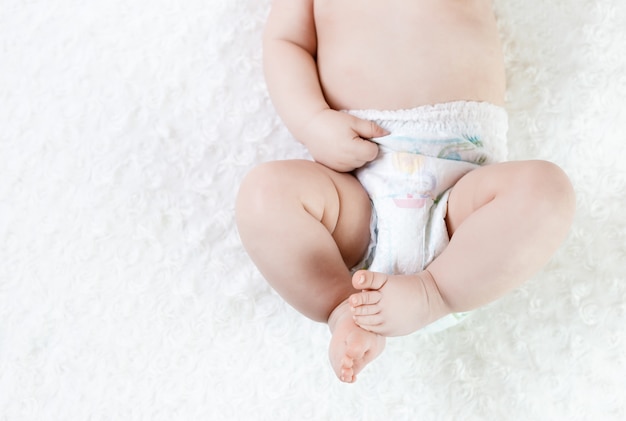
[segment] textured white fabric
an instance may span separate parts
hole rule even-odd
[[[546,268],[527,284],[444,333],[391,339],[383,355],[364,371],[355,385],[343,385],[335,378],[327,359],[328,328],[307,320],[284,304],[262,279],[240,245],[233,218],[234,198],[239,182],[251,167],[263,161],[307,156],[276,118],[263,82],[260,47],[262,27],[270,0],[1,0],[0,5],[0,420],[415,420],[625,420],[626,360],[626,238],[624,142],[626,130],[626,24],[626,2],[619,0],[496,0],[508,71],[509,159],[541,158],[555,161],[571,175],[578,197],[578,214],[569,240]]]

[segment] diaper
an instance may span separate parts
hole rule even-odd
[[[391,133],[387,136],[371,139],[379,145],[379,155],[375,160],[356,171],[356,176],[369,194],[372,204],[371,243],[365,261],[355,269],[366,268],[373,271],[391,274],[412,274],[421,272],[448,244],[449,238],[445,221],[449,191],[461,177],[480,166],[502,161],[506,158],[506,135],[508,124],[506,111],[502,108],[488,103],[460,101],[395,111],[359,110],[347,112],[360,118],[373,121]],[[430,331],[441,330],[456,324],[465,317],[466,313],[450,315],[426,327]]]

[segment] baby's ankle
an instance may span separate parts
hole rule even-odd
[[[350,317],[351,312],[350,311],[350,307],[347,298],[345,300],[338,304],[331,312],[328,317],[327,323],[332,333],[339,321],[345,317]]]
[[[437,281],[428,269],[425,269],[417,275],[421,279],[428,297],[428,301],[431,314],[436,320],[447,315],[456,312],[449,304],[440,290]]]

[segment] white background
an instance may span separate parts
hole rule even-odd
[[[578,195],[578,211],[571,237],[547,267],[526,285],[474,314],[465,324],[440,334],[391,339],[384,354],[363,372],[355,386],[337,382],[326,357],[329,334],[326,327],[309,321],[287,306],[264,282],[240,246],[233,218],[234,196],[244,174],[258,162],[307,156],[283,128],[268,99],[261,71],[260,36],[270,0],[0,0],[0,420],[615,420],[626,419],[626,164],[626,4],[621,0],[500,0],[496,2],[507,59],[510,159],[540,158],[555,161],[570,174]]]

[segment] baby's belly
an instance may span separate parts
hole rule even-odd
[[[355,0],[326,1],[316,0],[316,21],[318,33],[318,64],[320,79],[327,100],[334,109],[404,109],[429,104],[461,100],[490,102],[500,105],[504,102],[505,81],[503,59],[497,29],[489,1],[477,0],[460,3],[455,0],[423,0],[412,2],[397,0],[380,0],[366,11],[354,6]]]

